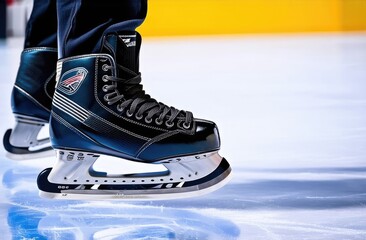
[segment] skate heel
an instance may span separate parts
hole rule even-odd
[[[5,149],[11,154],[19,154],[21,155],[37,153],[52,150],[49,138],[38,139],[39,132],[40,132],[47,122],[41,119],[24,115],[16,115],[16,124],[14,129],[8,129],[5,134],[3,141]],[[11,157],[12,159],[15,157]]]
[[[43,126],[45,126],[45,122],[42,120],[37,118],[21,115],[17,115],[16,118],[16,125],[12,131],[12,133],[9,140],[10,144],[17,147],[34,147],[42,145],[49,142],[49,138],[42,139],[38,140],[37,138],[39,133]]]

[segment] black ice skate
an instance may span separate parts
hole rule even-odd
[[[30,48],[26,49],[22,52],[20,65],[18,71],[16,80],[11,97],[11,105],[13,113],[15,117],[16,123],[15,128],[7,130],[4,136],[3,141],[4,146],[10,158],[19,160],[28,159],[49,155],[53,153],[49,138],[42,139],[38,139],[38,135],[40,131],[49,121],[52,100],[55,84],[55,77],[57,57],[57,50],[52,48]]]
[[[57,86],[54,96],[50,121],[50,132],[52,147],[57,151],[57,161],[53,168],[46,169],[39,174],[37,182],[40,190],[40,196],[48,198],[77,199],[162,199],[189,197],[213,191],[224,185],[228,181],[231,170],[229,163],[218,154],[220,143],[218,129],[213,122],[193,118],[192,112],[178,110],[158,102],[145,93],[140,83],[141,77],[138,68],[138,58],[141,39],[137,32],[105,35],[102,53],[77,56],[59,60],[57,66]],[[116,157],[125,162],[137,162],[149,165],[159,164],[165,167],[164,171],[143,173],[131,172],[111,175],[105,172],[97,172],[92,166],[100,156],[109,156]]]

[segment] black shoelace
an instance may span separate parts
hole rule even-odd
[[[173,107],[170,107],[150,97],[150,95],[146,94],[141,83],[141,75],[139,72],[138,74],[121,65],[117,64],[118,70],[123,72],[130,77],[126,79],[119,77],[104,75],[102,80],[105,82],[111,82],[112,84],[103,86],[103,91],[108,92],[104,97],[104,100],[107,101],[108,105],[117,104],[117,110],[121,112],[126,111],[126,116],[131,117],[135,114],[136,119],[141,120],[145,112],[147,114],[144,120],[148,124],[152,122],[154,116],[159,116],[155,118],[155,123],[159,125],[163,124],[165,118],[166,119],[165,123],[168,128],[174,127],[174,121],[178,118],[184,120],[182,125],[185,129],[189,129],[193,120],[193,116],[192,112],[179,110]],[[115,67],[104,64],[102,67],[105,72]]]

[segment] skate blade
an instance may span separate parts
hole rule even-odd
[[[40,152],[36,152],[36,153],[31,152],[27,154],[15,154],[7,152],[6,155],[5,153],[6,158],[16,161],[24,161],[38,159],[43,158],[54,157],[55,155],[55,151],[51,148]]]
[[[231,167],[224,157],[214,171],[207,175],[192,181],[186,181],[157,184],[120,184],[80,184],[58,184],[49,182],[48,179],[51,169],[46,169],[39,175],[38,180],[39,194],[42,198],[57,199],[84,200],[128,200],[135,201],[158,200],[167,200],[197,197],[210,193],[219,189],[229,182],[232,176],[231,171]]]
[[[5,133],[4,135],[3,142],[4,147],[7,152],[6,157],[10,159],[19,161],[28,160],[53,156],[55,155],[55,151],[54,150],[51,146],[49,139],[43,139],[44,144],[39,145],[32,147],[21,147],[13,146],[10,142],[10,138],[12,131],[12,129],[8,129]]]
[[[126,191],[104,190],[92,190],[82,191],[74,190],[66,191],[62,193],[52,193],[39,190],[39,196],[43,198],[50,199],[77,200],[93,201],[104,200],[119,200],[134,201],[167,200],[173,200],[189,198],[198,197],[214,192],[226,185],[232,178],[233,173],[229,169],[228,172],[225,172],[219,177],[224,178],[219,181],[220,182],[208,184],[211,185],[202,189],[198,189],[194,187],[191,189],[185,189],[184,192],[173,192],[167,193],[163,191],[158,193],[157,190],[146,190],[142,191],[132,190]]]

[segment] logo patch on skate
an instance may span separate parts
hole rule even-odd
[[[66,72],[61,76],[59,86],[58,88],[63,92],[70,95],[75,93],[79,88],[86,77],[88,73],[88,72],[85,68],[79,67],[70,70]]]
[[[119,36],[124,43],[125,43],[127,47],[135,47],[136,45],[136,35],[119,35]]]

